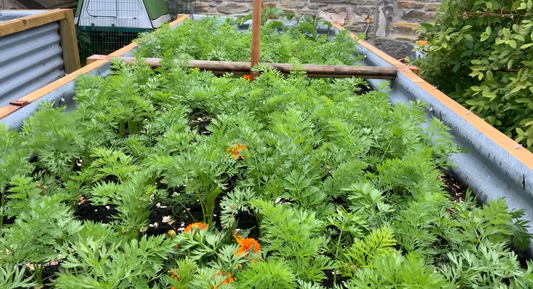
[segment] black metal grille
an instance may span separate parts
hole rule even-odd
[[[177,14],[195,14],[196,2],[195,0],[164,0],[166,1],[169,12],[170,15],[172,19],[176,19],[177,18]]]
[[[116,27],[111,27],[103,31],[97,31],[85,30],[84,27],[78,27],[78,32],[77,34],[79,46],[80,59],[84,66],[87,57],[97,54],[103,55],[107,55],[131,43],[137,36],[139,32],[119,31]]]
[[[139,6],[133,1],[123,1],[117,0],[113,1],[105,0],[86,0],[84,3],[84,9],[87,13],[98,17],[98,23],[94,26],[77,26],[77,36],[79,45],[80,59],[84,66],[86,58],[92,55],[97,54],[107,55],[131,43],[131,41],[137,37],[138,33],[145,31],[147,29],[139,29],[140,13]],[[114,21],[119,14],[123,20],[121,27],[114,26]]]
[[[86,58],[94,54],[107,55],[131,43],[138,35],[141,32],[149,31],[151,29],[134,29],[139,26],[134,22],[140,20],[131,19],[131,28],[127,28],[111,26],[105,27],[77,26],[77,33],[81,64],[86,65]],[[175,19],[178,14],[193,14],[195,9],[196,4],[196,0],[165,0],[171,19]],[[95,4],[98,2],[99,9],[89,9],[88,12],[104,16],[108,15],[112,17],[113,9],[116,9],[116,4],[124,5],[123,1],[89,0]],[[133,16],[140,13],[136,5],[131,7],[122,7],[121,9],[126,11]],[[136,19],[140,18],[137,15]]]

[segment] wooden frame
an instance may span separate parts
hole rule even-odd
[[[73,11],[70,9],[60,9],[56,10],[51,10],[46,12],[4,22],[0,24],[0,37],[16,33],[53,22],[58,22],[59,26],[59,32],[61,39],[61,45],[63,53],[64,69],[66,73],[71,73],[77,70],[81,67],[80,63],[75,25]]]
[[[365,41],[359,39],[358,43],[382,59],[398,69],[398,73],[402,73],[421,88],[450,109],[457,114],[457,116],[462,118],[494,142],[533,171],[533,154],[525,148],[495,128],[451,98],[424,80],[419,75],[419,71],[412,71],[412,68],[404,64]],[[343,26],[336,24],[332,25],[339,30],[346,30]],[[350,33],[351,38],[356,39],[356,34]]]
[[[94,61],[62,78],[59,79],[27,95],[8,105],[0,108],[0,120],[15,112],[27,105],[41,98],[47,94],[68,83],[74,80],[78,75],[90,72],[99,68],[109,62],[109,60],[97,60],[99,61]],[[11,25],[11,30],[4,30],[4,32],[11,31],[9,34],[24,30],[35,26],[36,25],[43,25],[41,20],[34,20],[34,22],[30,22],[21,26],[21,24],[17,24],[17,31]],[[136,48],[138,44],[132,43],[108,55],[110,56],[120,56]],[[190,15],[178,15],[178,18],[169,25],[174,26],[188,18]],[[13,20],[22,23],[22,19],[17,20]],[[50,21],[43,24],[49,23],[54,21]],[[2,31],[0,28],[0,36]],[[52,14],[56,17],[58,15]],[[66,19],[67,17],[59,19]]]

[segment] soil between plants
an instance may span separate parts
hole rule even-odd
[[[42,289],[46,289],[53,288],[52,283],[53,279],[55,279],[55,274],[59,271],[61,264],[60,262],[56,262],[52,265],[53,264],[48,264],[44,266],[42,274],[43,282],[44,283]]]
[[[196,222],[202,222],[203,218],[202,211],[199,203],[191,205],[177,205],[173,207],[161,205],[153,207],[149,219],[149,226],[146,231],[142,233],[151,236],[166,234],[169,230],[173,230],[177,233],[181,232],[189,224]],[[115,205],[94,205],[88,200],[79,206],[75,214],[78,219],[97,222],[107,223],[112,222],[114,218],[118,213]],[[441,170],[442,174],[438,177],[444,184],[443,189],[449,193],[450,197],[453,201],[460,202],[464,201],[466,195],[467,187],[462,184],[449,172]],[[257,221],[254,215],[249,212],[239,212],[236,217],[238,224],[237,228],[251,230],[248,237],[258,239],[259,237],[259,230]],[[335,284],[339,284],[348,279],[339,275],[336,276],[336,283],[333,270],[325,270],[326,279],[321,282],[321,285],[327,288],[333,288]],[[46,284],[52,281],[55,273],[59,271],[60,263],[52,265],[46,265],[43,272],[43,277],[46,280],[43,288],[52,288]],[[219,205],[221,199],[227,192],[223,192],[218,198],[214,212],[215,229],[221,229],[220,218],[221,209]],[[227,191],[231,191],[236,180],[231,180]],[[169,188],[170,194],[176,190],[180,191],[180,188]],[[165,221],[165,217],[171,217],[172,221]],[[205,125],[199,130],[205,129]],[[521,258],[521,263],[525,258]]]
[[[75,215],[79,220],[86,221],[90,221],[104,223],[109,223],[113,221],[114,216],[118,215],[118,211],[116,209],[116,205],[92,205],[89,200],[85,202],[85,203],[79,206],[77,211],[76,211]]]
[[[444,185],[443,189],[449,193],[451,199],[456,202],[462,202],[465,200],[466,194],[468,188],[464,185],[458,181],[456,179],[452,174],[451,172],[443,170],[441,170],[442,174],[439,178],[444,184]]]

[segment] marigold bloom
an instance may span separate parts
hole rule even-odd
[[[251,81],[251,75],[247,74],[248,75],[243,75],[243,79],[244,78],[249,81]]]
[[[240,236],[234,235],[234,237],[239,244],[241,245],[239,249],[237,254],[240,256],[243,253],[247,255],[247,254],[252,248],[253,246],[253,252],[255,253],[259,251],[260,251],[260,246],[258,242],[255,239],[251,238],[246,238],[244,239]]]
[[[232,273],[228,272],[228,277],[222,280],[220,284],[228,284],[234,282],[236,279],[236,277],[231,277],[231,274]],[[219,287],[217,286],[212,285],[212,288],[216,289]],[[218,275],[222,275],[223,275],[221,270],[220,269]],[[217,276],[217,274],[212,275],[215,277]]]
[[[194,229],[204,230],[208,228],[208,225],[204,223],[198,222],[197,223],[193,223],[188,225],[185,229],[184,232],[191,232],[193,228]]]
[[[231,157],[235,158],[236,159],[244,159],[244,157],[239,155],[240,150],[248,150],[247,146],[236,144],[235,147],[227,149],[227,152],[232,152]]]
[[[417,41],[417,44],[422,45],[427,45],[427,41],[423,40],[419,40],[421,41]]]
[[[171,273],[171,277],[177,280],[179,280],[179,276],[178,276],[173,272],[171,271],[173,270],[168,270],[168,273]],[[180,269],[175,269],[178,270]]]

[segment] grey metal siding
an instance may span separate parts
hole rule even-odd
[[[60,40],[59,27],[58,23],[51,23],[2,37],[0,37],[0,107],[7,105],[12,101],[20,98],[64,76],[64,65]]]
[[[7,10],[4,10],[0,11],[0,23],[20,18],[30,16],[47,12],[47,10],[10,10],[12,11]]]

